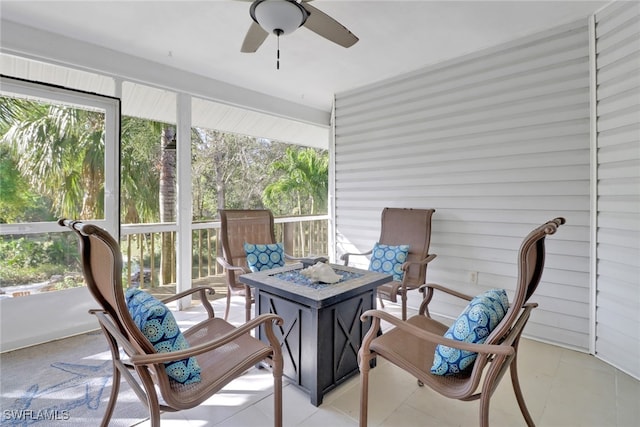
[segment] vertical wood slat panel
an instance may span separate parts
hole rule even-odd
[[[429,267],[426,281],[442,283],[472,296],[492,287],[502,287],[512,294],[517,274],[516,256],[522,238],[534,227],[556,216],[567,217],[567,224],[547,242],[547,265],[538,293],[532,298],[541,304],[524,333],[533,337],[584,350],[589,348],[589,214],[590,203],[589,88],[589,35],[585,20],[359,89],[335,95],[335,180],[337,256],[345,252],[363,252],[371,248],[380,234],[380,213],[384,207],[435,208],[430,251],[439,255]],[[461,312],[464,304],[445,299],[434,312],[452,318]],[[419,294],[411,294],[409,305],[418,306]],[[470,284],[470,272],[478,272],[478,284]],[[357,265],[367,268],[368,260],[363,259]]]
[[[598,155],[597,173],[598,177],[597,242],[596,354],[604,360],[640,379],[640,285],[640,61],[640,4],[633,2],[622,2],[608,7],[596,14],[597,90],[597,117],[598,135],[597,139]]]

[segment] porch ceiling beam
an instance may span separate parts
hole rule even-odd
[[[1,38],[0,52],[53,63],[126,79],[137,83],[153,85],[160,88],[181,92],[229,105],[315,125],[330,127],[330,112],[313,108],[219,81],[85,42],[12,22],[3,20],[1,27]]]

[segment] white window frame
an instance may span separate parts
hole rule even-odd
[[[120,120],[121,107],[120,99],[103,95],[66,88],[59,86],[4,76],[0,76],[0,94],[22,98],[30,98],[60,104],[103,111],[105,115],[104,162],[105,181],[104,186],[104,218],[88,221],[109,231],[115,238],[119,240],[120,218]],[[56,221],[42,222],[7,224],[0,225],[0,234],[32,234],[58,232],[63,231]]]

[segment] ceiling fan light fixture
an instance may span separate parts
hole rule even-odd
[[[304,24],[308,16],[308,12],[299,4],[293,1],[285,0],[261,0],[253,3],[250,9],[250,14],[253,20],[259,24],[265,31],[272,34],[283,35],[291,33]]]

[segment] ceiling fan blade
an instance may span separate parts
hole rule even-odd
[[[246,53],[251,53],[256,52],[259,47],[260,47],[267,37],[268,33],[261,27],[256,22],[252,22],[252,23],[246,35],[241,48],[241,52]]]
[[[346,48],[350,47],[356,43],[359,39],[344,26],[323,12],[312,6],[308,2],[304,2],[303,7],[309,12],[309,16],[303,25],[321,36],[337,44]]]

